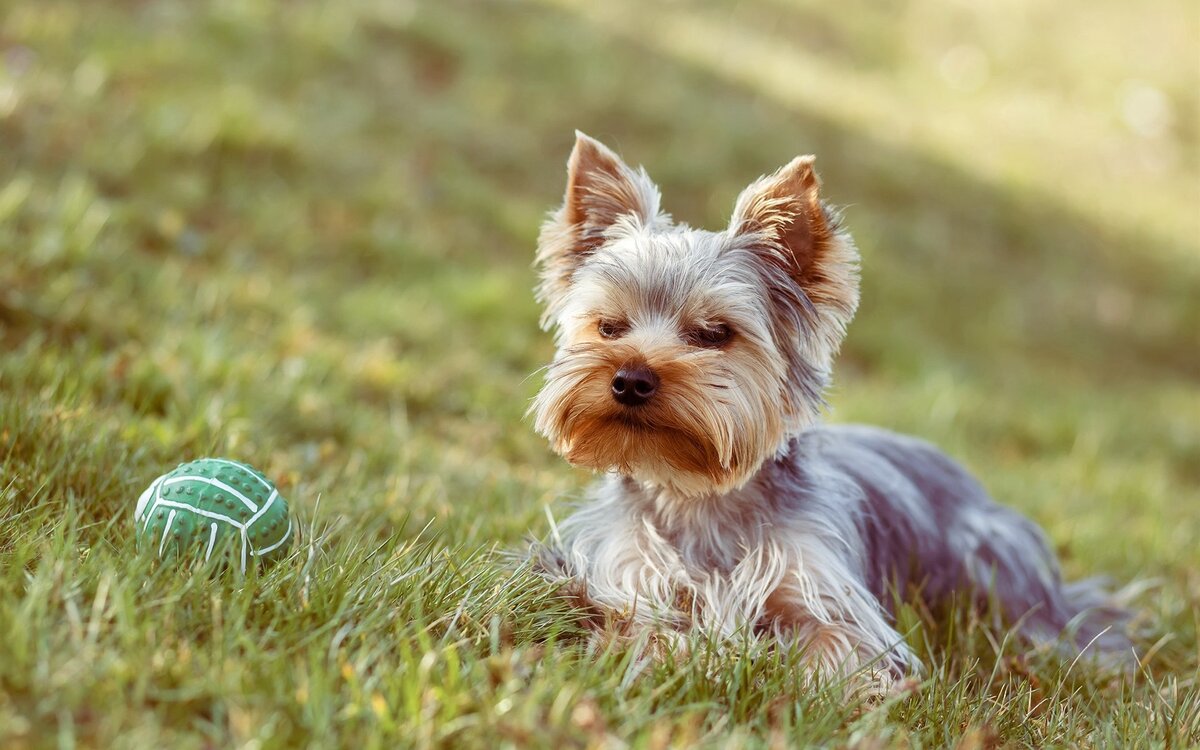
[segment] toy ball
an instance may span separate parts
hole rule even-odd
[[[284,557],[292,541],[292,525],[286,502],[272,482],[250,465],[228,459],[204,458],[180,465],[174,470],[155,479],[139,498],[135,512],[135,527],[139,545],[155,550],[159,558],[186,550],[202,550],[206,562],[217,549],[231,546],[243,572],[251,560],[270,562]]]

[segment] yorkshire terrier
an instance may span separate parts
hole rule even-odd
[[[750,184],[736,200],[729,228],[714,233],[678,224],[660,209],[660,192],[643,169],[632,169],[602,143],[577,132],[563,204],[542,226],[537,255],[544,328],[554,331],[557,351],[531,409],[538,430],[570,463],[606,473],[579,508],[557,528],[535,559],[544,576],[573,586],[588,604],[639,630],[675,637],[694,629],[724,640],[746,634],[798,646],[813,675],[835,678],[863,675],[880,690],[921,669],[920,661],[893,625],[893,606],[908,593],[933,604],[965,599],[995,612],[1027,640],[1127,660],[1132,646],[1123,631],[1128,616],[1095,579],[1066,585],[1041,530],[1023,515],[997,504],[967,471],[928,443],[877,428],[819,424],[833,359],[859,301],[858,253],[837,212],[821,200],[813,156],[802,156]]]

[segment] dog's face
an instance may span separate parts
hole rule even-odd
[[[558,350],[534,406],[537,429],[572,463],[621,473],[687,495],[719,494],[744,484],[767,459],[781,450],[791,434],[813,422],[820,409],[832,358],[857,304],[856,251],[820,199],[811,157],[799,157],[776,173],[753,183],[738,197],[729,229],[713,233],[675,224],[659,210],[659,192],[643,171],[634,171],[603,145],[580,133],[568,164],[568,183],[564,204],[545,224],[539,241],[540,299],[546,306],[543,324],[555,329]]]

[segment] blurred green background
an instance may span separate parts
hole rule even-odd
[[[697,226],[724,227],[739,188],[801,153],[816,153],[827,199],[840,205],[863,254],[863,303],[838,363],[831,419],[872,422],[929,438],[966,462],[996,495],[1045,525],[1072,576],[1100,571],[1162,582],[1144,603],[1162,668],[1195,690],[1200,583],[1200,6],[1183,0],[850,2],[666,0],[440,2],[259,0],[76,2],[6,0],[0,3],[0,558],[25,548],[21,570],[68,565],[62,582],[94,594],[103,572],[77,553],[104,546],[120,560],[133,499],[155,475],[195,455],[235,455],[274,476],[306,523],[345,518],[361,537],[395,543],[427,525],[445,545],[511,547],[546,530],[545,507],[558,516],[590,478],[553,457],[523,416],[553,349],[538,325],[530,263],[543,214],[560,200],[575,127],[649,169],[674,216]],[[26,715],[86,729],[76,712],[96,671],[60,684],[19,678],[36,663],[15,659],[0,675],[0,718]],[[15,568],[0,587],[0,610],[17,622],[32,596]],[[73,634],[51,592],[41,610],[66,659]],[[118,712],[93,741],[138,722]],[[37,722],[12,731],[10,738],[37,738]],[[97,702],[128,702],[119,689]]]

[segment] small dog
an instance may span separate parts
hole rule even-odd
[[[922,666],[891,622],[891,604],[907,592],[937,604],[963,594],[984,607],[991,601],[1024,638],[1117,657],[1132,653],[1123,629],[1127,616],[1094,580],[1065,585],[1040,529],[1019,513],[996,504],[965,470],[926,442],[865,426],[822,426],[818,422],[834,356],[858,304],[858,254],[836,211],[821,201],[812,156],[798,157],[775,173],[753,182],[738,196],[729,228],[715,233],[677,224],[659,208],[660,193],[643,169],[633,170],[603,144],[577,132],[563,205],[543,225],[537,255],[544,328],[554,330],[557,352],[531,409],[538,430],[566,460],[608,474],[536,554],[538,568],[550,579],[572,584],[590,605],[650,632],[676,636],[694,628],[726,639],[743,633],[771,636],[802,648],[814,676],[865,676],[879,691]]]

